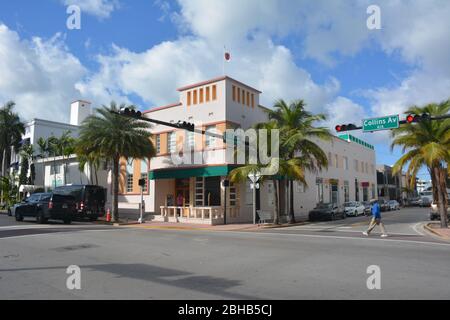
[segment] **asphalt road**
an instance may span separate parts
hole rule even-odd
[[[361,235],[369,219],[365,217],[255,232],[247,232],[147,229],[130,227],[118,228],[80,223],[69,226],[59,225],[40,226],[33,223],[17,223],[11,218],[0,214],[0,299],[376,299],[450,299],[450,243],[442,242],[423,233],[419,224],[427,219],[427,209],[407,209],[383,215],[390,237],[382,240],[376,232],[368,238]],[[68,265],[78,265],[81,269],[81,290],[69,290],[66,286]],[[367,267],[377,265],[381,272],[381,289],[369,290],[366,284],[368,276]]]

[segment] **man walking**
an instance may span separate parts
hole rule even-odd
[[[371,200],[372,205],[371,209],[372,215],[372,219],[368,228],[367,231],[363,232],[363,235],[368,236],[373,229],[374,229],[376,225],[379,225],[382,232],[381,237],[384,238],[388,236],[386,232],[383,224],[381,221],[381,213],[380,206],[377,200]]]

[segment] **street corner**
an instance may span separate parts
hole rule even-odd
[[[441,228],[440,223],[438,222],[431,222],[423,225],[423,229],[430,235],[434,237],[436,237],[442,240],[450,242],[450,228]]]

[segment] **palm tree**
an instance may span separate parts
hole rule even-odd
[[[258,164],[249,164],[249,155],[250,154],[246,153],[246,164],[237,168],[233,169],[230,173],[230,180],[235,183],[246,182],[248,179],[249,174],[259,173],[264,169],[268,168],[272,163],[266,164],[256,163]],[[260,185],[262,185],[267,181],[272,181],[274,188],[274,213],[273,224],[279,224],[280,217],[279,202],[279,175],[262,175],[259,180]],[[271,138],[272,140],[271,130],[277,130],[276,123],[272,121],[265,123],[260,123],[255,125],[253,129],[264,129],[268,130],[268,152],[272,155],[271,145],[272,147]],[[278,162],[280,161],[279,157],[278,159],[271,159]],[[259,145],[259,141],[257,141],[257,145]],[[256,138],[259,139],[259,134]]]
[[[275,121],[280,131],[280,157],[286,161],[283,162],[287,167],[290,163],[295,166],[292,168],[286,168],[286,176],[288,180],[290,192],[289,195],[289,222],[295,224],[293,182],[296,180],[306,186],[306,182],[296,179],[295,175],[290,174],[298,171],[297,164],[303,170],[307,170],[313,172],[319,171],[328,166],[328,160],[325,153],[313,140],[321,140],[330,141],[332,137],[330,130],[324,127],[315,127],[313,123],[323,121],[327,118],[322,114],[315,115],[305,110],[305,104],[303,100],[296,100],[288,105],[284,100],[280,99],[275,104],[273,110],[268,111],[269,119]],[[290,159],[296,159],[295,161],[289,162]]]
[[[121,158],[133,158],[140,159],[149,158],[155,155],[155,149],[153,144],[150,139],[151,135],[149,131],[150,127],[148,123],[140,121],[136,119],[122,116],[111,112],[117,112],[122,108],[126,108],[125,103],[118,107],[115,102],[111,102],[110,107],[104,106],[100,109],[96,110],[96,114],[89,117],[85,120],[81,127],[77,148],[77,156],[83,155],[88,156],[96,154],[113,164],[113,220],[117,222],[119,218],[118,205],[119,183],[119,163]],[[134,106],[129,106],[129,108],[134,108]]]
[[[14,110],[15,103],[11,101],[3,106],[0,110],[0,155],[2,159],[2,176],[8,176],[7,169],[10,164],[11,148],[14,148],[17,153],[18,151],[22,137],[25,131],[25,126],[18,115]],[[3,202],[3,190],[1,197],[0,202]]]
[[[450,160],[450,119],[443,120],[425,120],[418,123],[412,123],[406,124],[392,131],[393,140],[391,146],[391,150],[396,146],[402,146],[402,150],[404,154],[395,164],[393,168],[394,175],[400,171],[408,164],[407,174],[410,178],[408,183],[412,186],[416,178],[418,172],[422,167],[426,167],[431,175],[434,192],[441,218],[441,228],[447,228],[447,204],[446,177],[450,172],[449,166]],[[439,104],[433,103],[421,107],[417,106],[412,106],[404,113],[408,114],[422,114],[426,113],[432,116],[442,116],[447,114],[450,110],[450,99]]]

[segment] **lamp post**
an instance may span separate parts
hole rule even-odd
[[[256,224],[256,189],[259,189],[259,184],[258,182],[261,176],[259,172],[251,172],[248,176],[252,183],[251,184],[251,188],[253,191],[253,224]]]
[[[145,203],[143,198],[143,194],[144,186],[145,186],[147,182],[146,179],[141,179],[139,180],[139,184],[141,191],[141,195],[140,210],[140,217],[138,221],[140,224],[144,223],[144,219]]]

